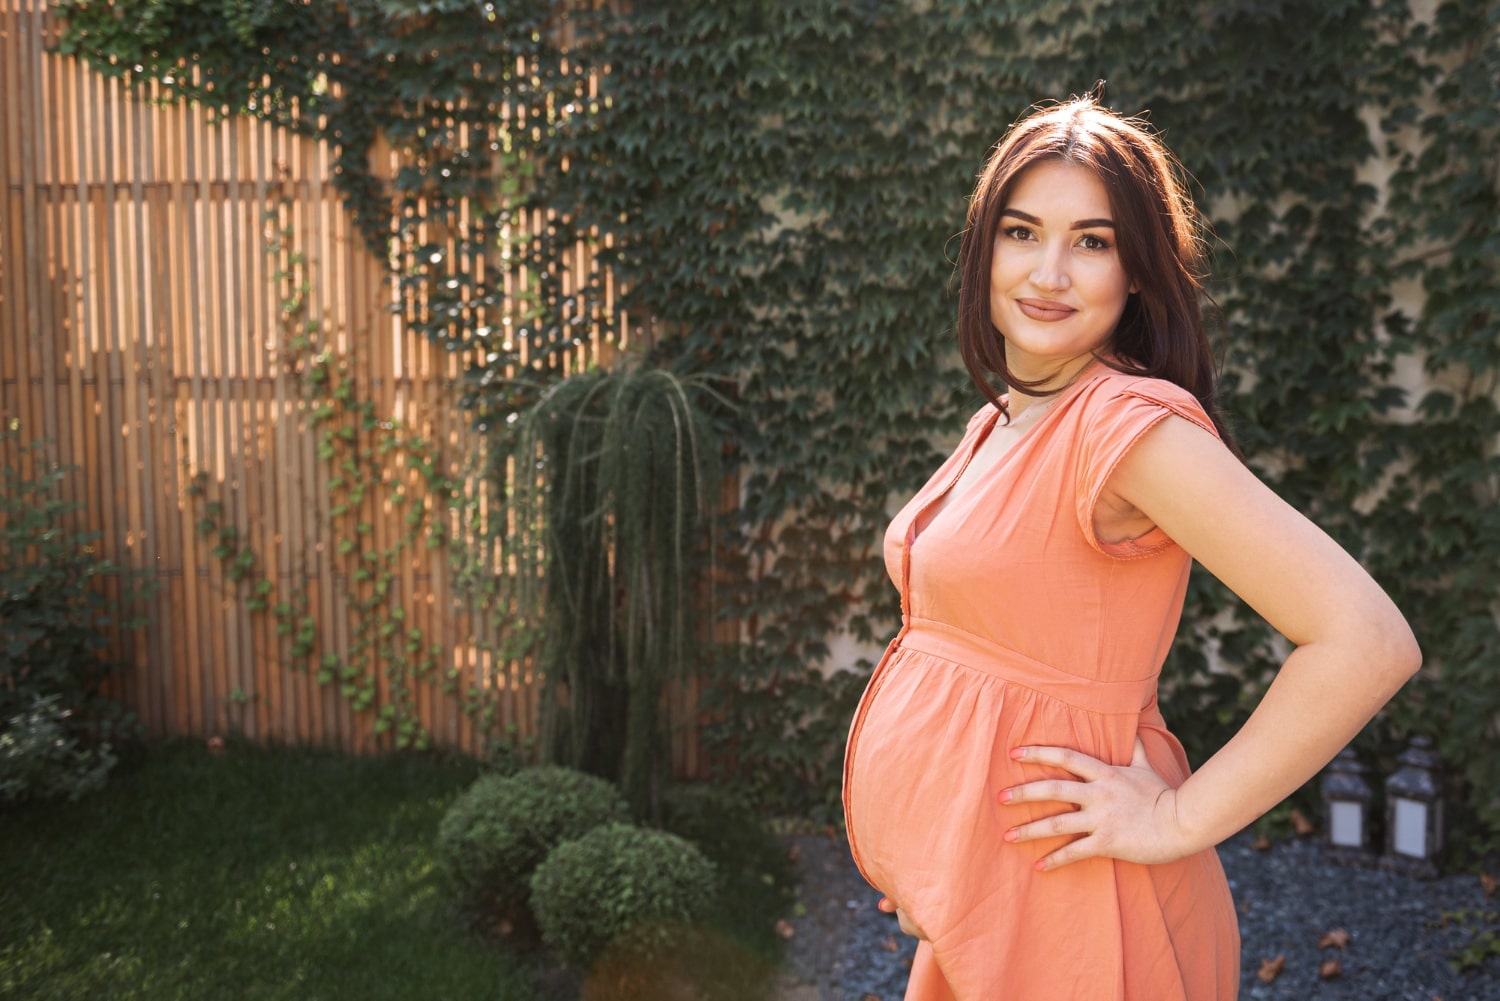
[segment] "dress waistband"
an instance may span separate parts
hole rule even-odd
[[[1150,708],[1156,698],[1156,677],[1125,681],[1103,681],[1073,675],[996,643],[940,621],[907,616],[897,643],[900,647],[932,655],[1028,688],[1077,708],[1100,714],[1138,714]]]

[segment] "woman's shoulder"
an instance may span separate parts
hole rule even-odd
[[[1079,394],[1085,424],[1131,418],[1159,419],[1165,411],[1177,414],[1210,431],[1214,431],[1213,422],[1198,399],[1187,389],[1168,380],[1105,368]]]
[[[1165,379],[1101,367],[1086,389],[1092,403],[1097,406],[1122,398],[1135,398],[1175,403],[1189,401],[1197,405],[1196,399],[1191,392],[1177,384]]]

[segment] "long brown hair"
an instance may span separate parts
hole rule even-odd
[[[1201,302],[1206,274],[1204,223],[1189,194],[1180,166],[1144,120],[1116,115],[1091,95],[1036,110],[1012,126],[986,162],[970,204],[959,256],[959,341],[964,364],[981,393],[1003,411],[992,375],[1013,388],[1028,389],[1040,385],[1015,378],[1005,363],[1004,334],[993,325],[990,307],[990,280],[994,241],[1001,215],[1022,172],[1043,161],[1060,160],[1087,168],[1098,177],[1108,191],[1121,265],[1138,291],[1130,294],[1119,321],[1103,351],[1119,370],[1169,380],[1195,395],[1226,442],[1234,446],[1216,403],[1216,365],[1204,326]]]

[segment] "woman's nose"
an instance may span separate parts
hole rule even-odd
[[[1061,290],[1067,288],[1070,282],[1062,251],[1050,250],[1041,254],[1030,277],[1032,282],[1038,289],[1053,290]]]

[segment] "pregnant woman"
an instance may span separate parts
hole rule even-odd
[[[1402,615],[1352,557],[1254,477],[1237,456],[1216,407],[1214,367],[1200,311],[1203,252],[1198,218],[1169,152],[1141,121],[1119,117],[1090,97],[1036,111],[1013,127],[988,159],[970,206],[960,259],[959,340],[966,367],[989,402],[970,421],[959,447],[895,518],[884,539],[885,564],[902,597],[903,625],[873,675],[850,729],[843,798],[851,848],[861,869],[918,944],[907,1001],[1227,1001],[1238,996],[1239,946],[1235,909],[1214,847],[1299,787],[1340,750],[1420,666],[1420,652]],[[1194,774],[1156,706],[1157,677],[1179,622],[1191,561],[1196,558],[1287,638],[1292,653],[1243,729]]]

